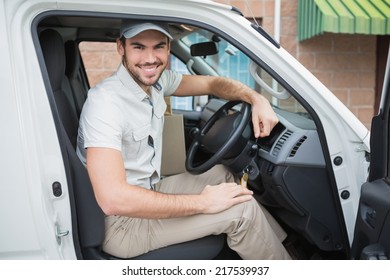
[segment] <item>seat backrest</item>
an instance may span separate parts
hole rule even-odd
[[[65,131],[67,136],[64,141],[66,152],[64,159],[65,166],[68,166],[67,173],[69,192],[72,198],[74,198],[77,221],[77,225],[78,235],[75,239],[79,238],[81,250],[85,252],[92,248],[99,248],[104,240],[104,215],[95,198],[92,186],[86,169],[79,159],[75,150],[77,138],[78,123],[78,119],[72,93],[68,79],[65,74],[65,51],[63,41],[61,36],[56,30],[48,29],[41,32],[40,36],[41,48],[44,56],[45,62],[61,123],[61,129]]]
[[[74,40],[70,40],[65,43],[66,66],[65,73],[67,77],[68,77],[73,94],[74,101],[75,101],[77,115],[79,118],[84,103],[87,97],[89,87],[84,70],[82,64],[80,52],[77,44]]]
[[[64,44],[61,36],[57,31],[50,29],[43,30],[40,35],[40,41],[43,54],[52,89],[56,103],[57,109],[66,132],[74,148],[76,147],[78,127],[79,124],[74,100],[73,99],[73,94],[69,84],[69,81],[65,74],[65,55]]]

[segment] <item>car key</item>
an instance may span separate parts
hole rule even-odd
[[[241,177],[241,181],[240,183],[242,187],[247,188],[247,183],[249,175],[247,171],[248,170],[244,170],[243,172],[243,176]]]

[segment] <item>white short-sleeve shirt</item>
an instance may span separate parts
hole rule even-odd
[[[128,73],[122,63],[115,73],[90,90],[81,114],[77,142],[77,153],[82,162],[86,165],[86,147],[100,147],[116,149],[121,152],[126,172],[127,183],[150,189],[160,178],[162,143],[162,132],[166,107],[164,96],[169,96],[176,90],[182,80],[182,75],[166,69],[156,85],[152,87],[150,96],[144,92]]]

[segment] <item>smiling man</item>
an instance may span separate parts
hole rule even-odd
[[[253,198],[251,191],[235,183],[235,178],[222,166],[216,166],[203,174],[197,176],[185,173],[160,180],[163,119],[166,107],[164,96],[174,95],[179,96],[213,94],[221,98],[246,101],[252,105],[252,119],[255,137],[267,136],[278,121],[268,101],[258,93],[239,82],[219,77],[197,76],[185,76],[166,69],[169,57],[171,37],[167,25],[160,23],[124,21],[117,42],[118,53],[122,56],[122,62],[115,73],[90,90],[80,118],[77,153],[87,167],[97,201],[105,214],[106,232],[103,248],[107,253],[124,258],[130,258],[162,247],[203,237],[209,235],[226,233],[228,245],[244,259],[290,259],[281,242],[285,235],[279,225],[258,204]]]
[[[146,92],[156,83],[167,66],[168,62],[170,49],[169,42],[172,38],[168,31],[167,27],[163,25],[157,26],[151,23],[144,23],[136,26],[124,26],[121,31],[122,35],[118,43],[118,51],[122,58],[122,63],[140,87]],[[138,33],[136,37],[134,35]]]

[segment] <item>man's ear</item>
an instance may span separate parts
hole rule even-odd
[[[167,41],[168,39],[168,51],[170,55],[171,49],[171,41],[168,37]]]
[[[119,38],[117,38],[116,41],[117,46],[117,50],[118,54],[121,54],[119,55],[123,56],[125,52],[125,48],[124,46],[125,42],[124,42]]]

